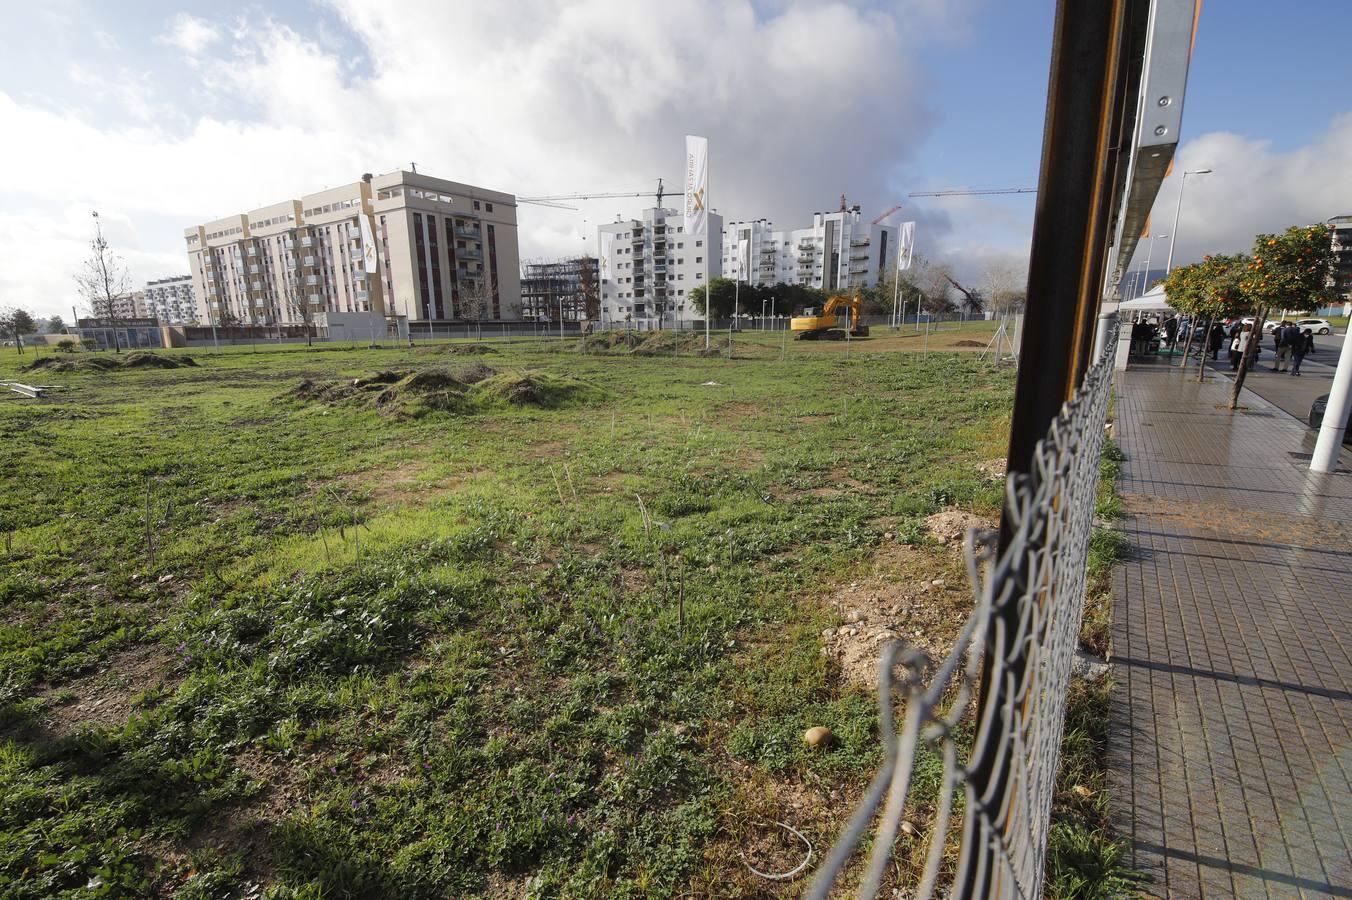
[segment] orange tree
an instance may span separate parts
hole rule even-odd
[[[1312,310],[1332,301],[1335,296],[1329,282],[1333,264],[1330,230],[1326,225],[1290,227],[1282,234],[1264,234],[1256,236],[1252,258],[1241,282],[1242,289],[1253,301],[1255,307],[1262,310],[1271,309]]]
[[[1212,323],[1218,318],[1240,314],[1251,309],[1251,300],[1242,287],[1243,278],[1251,261],[1248,256],[1207,255],[1202,261],[1172,270],[1164,281],[1165,291],[1173,308],[1189,316],[1191,325],[1180,366],[1185,366],[1196,323],[1205,322],[1209,330]],[[1205,359],[1205,349],[1202,354],[1203,366]],[[1199,365],[1199,379],[1203,376]]]

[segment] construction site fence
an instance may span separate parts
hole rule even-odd
[[[859,897],[875,897],[883,885],[907,898],[1040,898],[1072,663],[1077,648],[1111,380],[1112,340],[1037,446],[1029,474],[1012,473],[1006,483],[1004,539],[997,553],[995,535],[970,532],[966,538],[966,556],[975,607],[950,653],[933,667],[924,653],[897,640],[884,647],[879,676],[879,713],[885,760],[837,841],[820,865],[806,896],[821,899],[844,888],[839,882],[863,837],[873,828],[869,857],[856,892]],[[941,770],[937,799],[914,797],[918,772],[931,784],[936,766]],[[924,864],[898,864],[899,857]]]

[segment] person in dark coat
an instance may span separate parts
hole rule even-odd
[[[1214,323],[1209,336],[1209,347],[1212,359],[1217,361],[1219,350],[1225,342],[1226,336],[1224,327],[1219,323]]]
[[[1306,355],[1314,352],[1314,343],[1312,330],[1306,327],[1301,334],[1299,340],[1292,349],[1292,362],[1290,374],[1294,376],[1299,376],[1302,363]]]

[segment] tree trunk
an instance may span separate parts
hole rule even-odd
[[[1186,368],[1188,355],[1193,339],[1195,331],[1195,321],[1190,317],[1188,328],[1189,332],[1185,343],[1181,362],[1179,365],[1180,368]]]
[[[1207,356],[1210,351],[1211,331],[1214,326],[1215,318],[1213,315],[1207,321],[1206,331],[1204,333],[1202,342],[1199,346],[1200,354],[1198,373],[1198,383],[1203,383],[1205,367]],[[1186,352],[1185,352],[1184,360],[1186,364]]]
[[[1257,353],[1262,333],[1262,327],[1268,310],[1264,309],[1255,318],[1249,341],[1244,353],[1240,361],[1240,368],[1235,377],[1228,408],[1234,411],[1238,406],[1238,399],[1249,368]]]

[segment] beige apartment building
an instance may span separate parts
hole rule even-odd
[[[306,303],[318,322],[325,313],[374,313],[391,317],[406,316],[416,332],[418,324],[488,320],[518,320],[521,316],[516,205],[515,196],[403,170],[376,176],[187,229],[185,236],[199,319],[203,324],[301,324]]]

